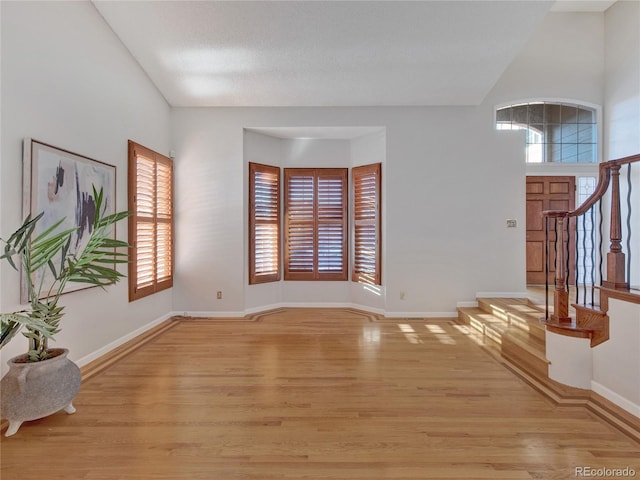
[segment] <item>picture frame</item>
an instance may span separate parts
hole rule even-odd
[[[58,227],[61,231],[70,228],[77,228],[77,232],[72,236],[70,251],[78,251],[84,248],[92,227],[95,210],[93,187],[103,190],[103,205],[106,209],[106,214],[115,213],[116,184],[116,167],[80,154],[26,137],[23,144],[23,216],[31,215],[32,219],[41,212],[45,212],[36,229],[36,235],[44,231],[62,218],[66,219]],[[65,293],[93,287],[82,284],[69,282],[65,288]],[[53,281],[51,272],[47,271],[43,280],[43,299]],[[21,284],[21,302],[26,304],[28,297],[26,279],[23,272]]]

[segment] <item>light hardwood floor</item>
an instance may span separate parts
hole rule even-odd
[[[482,350],[465,328],[448,319],[380,320],[351,311],[296,309],[259,316],[252,321],[230,320],[184,320],[85,382],[75,402],[76,415],[59,414],[23,425],[15,436],[1,441],[1,480],[21,479],[112,480],[352,479],[575,479],[575,467],[606,468],[633,468],[640,478],[640,446],[582,408],[555,406]]]

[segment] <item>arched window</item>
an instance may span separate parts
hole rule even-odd
[[[526,130],[526,162],[531,163],[542,163],[546,162],[563,163],[597,163],[597,118],[595,109],[587,106],[566,103],[550,102],[531,102],[506,106],[496,110],[496,129],[501,130]]]

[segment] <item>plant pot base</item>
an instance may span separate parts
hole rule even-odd
[[[5,437],[13,436],[19,429],[23,422],[22,420],[11,420],[10,418],[8,428],[5,433]],[[75,408],[71,402],[68,406],[63,409],[67,414],[72,414],[76,412]]]
[[[21,363],[21,357],[15,357],[8,361],[10,369],[0,383],[1,406],[1,416],[9,421],[9,428],[5,434],[6,437],[15,434],[23,422],[42,418],[62,410],[70,414],[75,412],[72,402],[79,389],[81,380],[81,374],[77,365],[67,358],[68,350],[64,349],[56,349],[54,357],[40,362],[26,363]]]

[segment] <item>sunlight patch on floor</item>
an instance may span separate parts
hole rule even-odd
[[[429,324],[424,325],[429,331],[429,332],[435,336],[440,343],[447,345],[455,345],[456,341],[443,329],[441,325]]]

